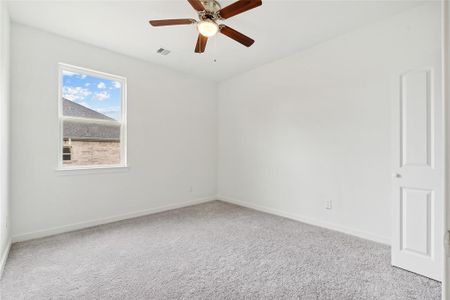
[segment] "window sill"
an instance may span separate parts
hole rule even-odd
[[[75,175],[88,174],[111,173],[117,173],[126,172],[130,169],[128,165],[105,165],[103,166],[89,166],[67,167],[60,167],[55,170],[58,174],[63,175]]]

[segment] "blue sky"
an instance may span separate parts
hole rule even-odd
[[[101,78],[88,75],[80,74],[63,70],[63,79],[62,96],[67,99],[94,110],[120,121],[121,115],[121,96],[122,88],[120,83],[116,81]]]

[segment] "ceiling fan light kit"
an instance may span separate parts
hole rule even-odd
[[[197,43],[195,49],[195,53],[204,53],[208,39],[219,32],[238,42],[247,47],[250,47],[254,42],[254,40],[235,30],[223,24],[218,24],[218,21],[224,20],[259,6],[263,4],[261,0],[239,0],[228,6],[222,8],[218,1],[214,0],[188,0],[191,6],[197,11],[199,20],[191,19],[176,19],[154,20],[148,21],[151,25],[156,27],[160,26],[185,25],[196,24],[199,35],[197,39]]]
[[[201,34],[205,37],[209,37],[207,38],[214,36],[219,30],[219,26],[214,21],[210,20],[206,19],[208,20],[203,20],[197,23],[197,28],[200,34]]]

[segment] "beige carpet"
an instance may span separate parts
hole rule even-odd
[[[438,282],[390,266],[390,249],[386,246],[332,231],[221,202],[215,201],[204,204],[60,235],[13,245],[0,286],[2,300],[35,299],[334,299],[418,299],[422,300],[440,299],[441,287]]]

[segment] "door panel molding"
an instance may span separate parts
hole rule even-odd
[[[401,216],[400,247],[401,251],[409,252],[418,255],[425,256],[432,259],[434,252],[432,248],[435,235],[432,229],[435,221],[435,216],[432,209],[434,206],[434,192],[431,190],[407,188],[400,188],[401,194],[401,198],[400,202],[401,208],[400,212]]]
[[[400,76],[400,116],[401,136],[400,167],[411,166],[418,166],[434,168],[434,140],[435,140],[433,127],[434,121],[434,110],[432,98],[432,68],[421,70],[411,70],[404,73]],[[415,122],[417,118],[424,118],[423,128],[418,127],[418,122]],[[408,113],[415,113],[417,115],[408,117]]]

